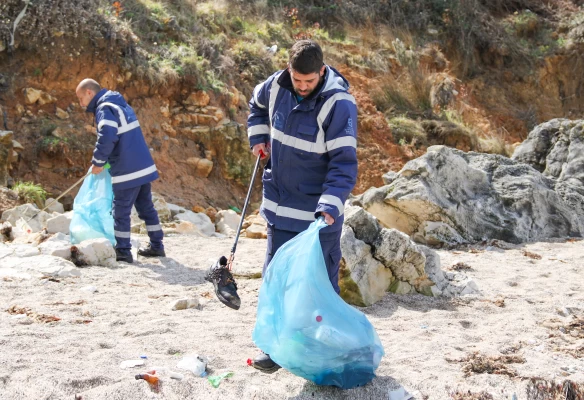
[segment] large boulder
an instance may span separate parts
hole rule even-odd
[[[395,279],[390,269],[374,258],[371,253],[371,246],[356,238],[352,228],[345,225],[342,232],[341,239],[342,256],[339,274],[339,285],[343,299],[351,304],[362,306],[370,305],[378,301],[384,297],[390,286]]]
[[[10,222],[13,227],[18,227],[17,222],[21,217],[26,221],[28,226],[33,230],[29,233],[41,231],[46,225],[46,221],[52,216],[43,210],[34,218],[27,222],[27,220],[40,211],[35,205],[27,203],[9,210],[3,211],[1,219]]]
[[[515,150],[512,159],[530,165],[547,176],[555,179],[559,182],[565,182],[584,189],[584,120],[573,121],[565,119],[554,119],[538,126],[530,132],[528,136]]]
[[[383,226],[396,229],[409,235],[417,242],[430,245],[453,244],[481,241],[485,239],[499,239],[513,243],[519,243],[559,237],[580,236],[584,229],[584,215],[577,210],[584,207],[584,196],[572,185],[557,186],[555,181],[545,176],[530,166],[501,156],[471,152],[467,153],[444,146],[431,146],[425,155],[407,163],[389,185],[370,189],[352,200],[352,204],[359,205],[379,219]]]
[[[174,219],[175,216],[179,214],[187,211],[185,208],[171,203],[167,203],[167,206],[171,214],[171,219]]]
[[[102,238],[100,239],[93,239],[84,241],[76,245],[77,251],[77,260],[84,265],[92,266],[117,267],[116,255],[115,251],[111,243],[108,239]]]
[[[342,257],[340,265],[339,284],[342,298],[349,303],[361,306],[368,306],[380,300],[388,291],[398,294],[419,293],[430,296],[452,296],[475,293],[479,290],[474,283],[462,273],[450,277],[441,270],[439,256],[435,251],[425,246],[414,243],[407,235],[394,229],[380,229],[378,220],[372,215],[359,207],[347,206],[345,210],[347,217],[341,235],[341,243]]]
[[[215,231],[215,226],[212,222],[210,218],[204,213],[195,213],[191,211],[187,211],[179,214],[174,218],[180,221],[186,221],[191,223],[197,227],[203,234],[207,236],[211,236]]]

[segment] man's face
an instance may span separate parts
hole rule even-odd
[[[89,89],[78,89],[76,92],[77,98],[78,96],[79,104],[83,107],[87,107],[95,95],[96,93],[93,91]]]
[[[292,69],[292,67],[288,68],[291,78],[294,89],[296,93],[300,96],[304,98],[308,97],[315,89],[318,86],[320,79],[324,76],[325,68],[324,64],[321,69],[318,73],[302,74]]]

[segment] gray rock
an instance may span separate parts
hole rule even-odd
[[[385,185],[391,184],[398,176],[397,172],[391,171],[388,172],[382,176],[382,179]]]
[[[231,210],[222,210],[217,213],[215,219],[215,225],[217,232],[218,232],[224,235],[231,236],[235,235],[240,222],[241,218],[235,211]]]
[[[32,245],[28,244],[18,244],[14,245],[10,245],[13,251],[13,256],[21,258],[24,258],[36,256],[40,254],[40,250],[36,247]]]
[[[13,227],[18,227],[17,221],[22,218],[26,221],[38,212],[40,211],[34,204],[24,204],[23,205],[4,211],[1,218],[2,219],[11,223]],[[28,226],[32,229],[32,233],[41,231],[46,225],[46,220],[52,216],[45,211],[41,211],[36,217],[27,222]]]
[[[152,197],[153,203],[158,215],[160,222],[169,222],[171,219],[171,212],[166,202],[162,196],[156,192],[152,192]]]
[[[89,266],[96,266],[113,267],[117,266],[116,256],[114,248],[108,239],[103,238],[101,239],[93,239],[84,241],[76,245],[78,252],[78,259],[85,264]]]
[[[61,214],[65,212],[63,204],[62,204],[58,201],[54,201],[54,199],[52,198],[47,198],[45,202],[46,211],[49,213],[53,213],[56,212]]]
[[[57,233],[56,233],[46,240],[47,241],[64,241],[70,243],[70,236],[66,234],[59,232]]]
[[[345,217],[344,224],[352,228],[356,238],[365,242],[365,243],[372,244],[378,236],[381,230],[381,227],[378,221],[374,216],[363,209],[363,208],[349,205],[345,209]]]
[[[26,258],[16,257],[9,257],[2,259],[2,268],[10,268],[17,271],[31,273],[37,276],[68,277],[75,277],[81,275],[80,270],[72,263],[62,258],[49,255],[39,255]]]
[[[40,253],[44,255],[50,255],[67,259],[71,259],[71,244],[66,241],[58,241],[55,240],[51,241],[46,241],[42,243],[38,246]]]
[[[167,202],[167,206],[170,211],[171,215],[171,219],[174,219],[176,215],[187,211],[185,208],[174,204],[168,203]]]
[[[215,231],[215,227],[210,218],[206,214],[202,213],[195,213],[191,211],[187,211],[177,215],[175,218],[180,221],[185,221],[190,222],[196,226],[204,235],[208,236],[212,235]]]
[[[415,243],[405,234],[394,229],[388,229],[384,228],[373,244],[374,248],[374,257],[382,262],[387,267],[391,269],[396,278],[414,285],[425,275],[425,268],[426,258],[423,252],[419,250]]]
[[[367,211],[376,216],[385,227],[394,228],[411,236],[418,242],[431,245],[452,244],[481,241],[485,239],[498,239],[513,243],[519,243],[557,237],[580,236],[584,225],[584,216],[576,211],[584,207],[583,202],[578,208],[566,201],[565,197],[578,204],[582,197],[576,190],[568,188],[563,195],[555,191],[556,183],[529,166],[501,156],[471,152],[467,153],[444,146],[431,146],[425,155],[407,163],[399,173],[398,177],[389,185],[368,190],[356,199]]]
[[[371,251],[371,246],[356,238],[354,233],[351,227],[344,225],[341,237],[341,246],[343,257],[341,263],[342,272],[339,284],[341,291],[341,296],[348,302],[356,305],[367,306],[373,304],[383,298],[394,279],[392,272],[379,261],[373,258]]]
[[[192,308],[198,308],[200,304],[199,299],[195,298],[182,298],[184,299],[179,299],[171,303],[171,309],[174,311],[178,310],[182,310]]]
[[[71,222],[73,216],[73,212],[67,212],[69,213],[60,214],[55,217],[49,218],[46,223],[47,231],[49,233],[61,233],[67,235],[69,234],[70,230],[69,230]]]

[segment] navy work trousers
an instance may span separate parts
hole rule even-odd
[[[340,290],[338,282],[340,261],[342,256],[340,244],[341,230],[336,231],[338,232],[320,233],[320,241],[327,270],[330,281],[334,289],[339,294]],[[299,232],[295,232],[280,230],[268,224],[267,235],[267,250],[262,275],[265,276],[265,272],[270,262],[277,251],[281,246],[299,234]]]
[[[135,205],[138,215],[146,224],[146,228],[150,239],[151,247],[156,250],[163,249],[163,233],[159,221],[158,214],[153,205],[151,191],[151,182],[137,187],[126,189],[113,189],[114,195],[113,206],[114,228],[115,237],[117,242],[116,249],[123,251],[129,251],[131,248],[130,238],[131,226],[131,215],[132,207]]]

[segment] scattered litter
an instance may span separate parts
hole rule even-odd
[[[154,366],[156,367],[152,367],[152,371],[149,371],[148,373],[160,375],[158,376],[165,378],[167,377],[171,379],[180,380],[184,379],[184,375],[180,373],[173,371],[166,367],[162,366]]]
[[[234,375],[234,373],[232,372],[226,372],[222,374],[217,376],[210,376],[207,378],[208,380],[214,388],[218,388],[222,380],[230,377]]]
[[[141,355],[140,358],[142,359],[146,359],[149,358],[145,355]]]
[[[138,380],[145,380],[150,386],[154,391],[158,391],[159,387],[160,381],[158,377],[154,375],[153,371],[149,371],[153,373],[151,373],[139,374],[135,375],[135,379]]]
[[[403,386],[402,386],[398,388],[399,389],[389,391],[389,400],[409,400],[413,398],[413,395],[407,392]]]
[[[192,355],[187,355],[182,358],[177,365],[177,368],[187,370],[191,372],[196,376],[203,376],[204,371],[205,372],[208,361],[206,357],[195,354],[190,354]]]
[[[420,327],[422,329],[427,329],[428,327],[428,325],[426,324],[421,324]]]
[[[133,368],[133,367],[145,365],[145,361],[143,360],[126,360],[121,363],[120,366],[121,369]]]

